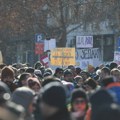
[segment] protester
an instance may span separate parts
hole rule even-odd
[[[0,82],[0,106],[2,107],[6,105],[6,101],[7,103],[9,101],[11,97],[11,93],[10,90],[6,84],[1,81]]]
[[[26,68],[26,72],[31,74],[32,76],[33,78],[35,74],[34,73],[35,69],[31,67],[30,66],[27,70]]]
[[[80,74],[82,70],[80,69],[82,68],[78,67],[76,69],[76,75],[80,76],[82,74]]]
[[[4,67],[1,66],[2,70],[1,71],[0,94],[0,118],[4,120],[4,118],[8,120],[7,116],[3,117],[1,113],[4,112],[8,114],[10,120],[11,120],[11,117],[9,114],[15,116],[14,118],[12,117],[13,120],[25,119],[26,120],[84,120],[102,120],[107,119],[111,120],[113,116],[117,120],[119,111],[120,99],[120,72],[119,67],[116,63],[112,62],[111,64],[103,65],[96,67],[89,65],[88,68],[88,72],[78,67],[71,65],[65,68],[66,69],[60,68],[56,68],[55,72],[50,68],[46,68],[39,62],[37,62],[34,67],[29,67],[25,65],[21,64],[14,64],[13,66],[9,66],[5,65]],[[19,114],[14,113],[11,109],[9,109],[8,105],[13,105],[13,107],[19,108],[18,105],[22,106],[25,110],[25,116],[21,118],[21,113],[24,113],[18,111]],[[107,117],[108,113],[111,114],[111,118]],[[112,116],[112,110],[114,114]],[[18,115],[18,118],[16,118],[16,115]]]
[[[32,114],[34,110],[33,102],[35,94],[32,90],[26,87],[19,87],[21,88],[17,88],[13,93],[12,98],[12,102],[16,103],[17,104],[22,106],[23,108],[24,106],[25,111],[26,115],[25,113],[25,120],[33,120],[33,118]]]
[[[56,68],[54,76],[60,79],[64,78],[63,77],[63,72],[64,72],[62,68]]]
[[[35,69],[40,70],[40,69],[42,65],[42,63],[38,61],[37,61],[34,66]]]
[[[108,77],[103,80],[103,85],[104,85],[106,89],[111,90],[109,91],[114,92],[115,96],[116,95],[117,102],[120,106],[120,91],[119,93],[120,89],[120,82],[116,82],[116,79],[112,77]]]
[[[12,93],[17,87],[13,82],[15,79],[15,75],[13,70],[12,69],[12,68],[6,66],[6,67],[3,68],[1,72],[1,81],[2,81],[6,84],[7,84],[9,88],[11,91]]]
[[[33,90],[36,94],[38,93],[41,87],[41,85],[40,81],[36,78],[28,78],[27,83],[28,87]]]
[[[34,73],[38,78],[38,79],[42,81],[43,77],[42,72],[39,70],[35,69]]]
[[[48,84],[41,89],[40,95],[39,97],[40,101],[39,105],[40,103],[40,107],[44,120],[70,120],[70,116],[68,110],[67,111],[66,100],[66,94],[65,89],[61,83],[59,82],[53,82],[49,84]]]
[[[120,82],[120,70],[116,68],[115,68],[111,70],[111,75],[115,78],[116,82]]]
[[[77,74],[76,73],[76,68],[72,65],[68,66],[68,69],[70,69],[74,76],[74,78]]]
[[[61,80],[52,76],[51,76],[44,78],[44,81],[42,83],[42,87],[43,87],[48,84],[52,82],[60,82],[61,84]]]
[[[84,82],[82,77],[80,76],[76,76],[74,79],[74,80],[76,84],[76,86],[74,87],[78,88],[82,88],[83,84],[83,82]]]
[[[84,85],[83,86],[87,93],[88,91],[88,93],[94,91],[95,91],[101,87],[99,86],[98,86],[96,81],[94,79],[90,78],[88,78],[84,83]]]
[[[76,119],[77,120],[84,120],[88,107],[88,99],[86,94],[85,91],[84,91],[80,89],[77,89],[73,91],[71,99],[71,107],[72,117]]]
[[[74,82],[74,75],[70,69],[68,69],[64,71],[64,80],[67,82]]]
[[[24,116],[24,111],[23,107],[15,104],[11,102],[8,103],[10,104],[8,104],[4,107],[0,107],[0,120],[25,120],[24,118],[25,114]]]
[[[99,109],[101,110],[98,110],[96,114],[92,119],[93,120],[119,120],[120,118],[120,106],[119,106],[116,104],[108,104],[103,106]]]
[[[110,70],[111,70],[118,67],[117,63],[113,62],[110,64],[110,68],[109,66]]]
[[[90,120],[94,120],[98,111],[99,111],[102,106],[109,105],[116,102],[116,100],[114,94],[109,92],[110,91],[107,91],[103,89],[101,90],[100,90],[96,92],[92,95],[90,99],[92,111],[91,110],[91,114],[88,115],[92,115],[90,116],[92,117],[88,116],[92,119]]]
[[[106,67],[105,67],[101,69],[101,74],[100,75],[101,79],[103,79],[108,76],[110,75],[110,69]]]
[[[31,77],[33,76],[29,73],[23,73],[22,75],[21,73],[18,83],[19,87],[26,86],[27,86],[27,80],[30,76]]]
[[[90,74],[88,72],[84,71],[83,72],[82,70],[81,75],[84,81],[90,77]]]

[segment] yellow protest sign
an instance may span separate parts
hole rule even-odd
[[[51,65],[58,66],[62,66],[75,65],[76,64],[75,59],[75,48],[57,48],[51,51]]]

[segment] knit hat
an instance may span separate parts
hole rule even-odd
[[[118,67],[117,63],[113,62],[111,63],[110,64],[110,68],[111,70]]]
[[[64,72],[64,76],[71,74],[73,74],[71,70],[70,69],[66,69]]]
[[[72,94],[71,103],[73,103],[75,99],[80,98],[82,98],[86,101],[88,101],[88,99],[86,94],[84,90],[80,89],[75,89]]]
[[[43,76],[46,77],[52,76],[53,75],[49,72],[45,72]]]
[[[19,105],[22,105],[25,109],[26,110],[27,110],[30,104],[33,100],[35,93],[30,89],[26,87],[21,87],[19,88],[18,88],[13,92],[12,99],[13,102]]]
[[[111,93],[106,90],[102,89],[103,90],[100,90],[95,93],[91,96],[90,101],[92,105],[93,109],[95,107],[98,107],[104,104],[109,104],[115,102],[115,98],[114,94]],[[103,98],[104,98],[104,99],[103,100]]]
[[[42,72],[41,71],[36,69],[34,72],[35,75],[41,78],[42,78]]]
[[[92,120],[119,120],[120,118],[120,106],[119,106],[116,104],[110,104],[102,106],[101,107],[98,111],[97,109],[97,113],[93,116],[92,115]]]
[[[56,68],[55,73],[55,74],[61,72],[63,72],[63,69],[61,68]]]
[[[34,68],[30,67],[27,69],[26,68],[26,72],[31,73],[33,74],[34,72]]]
[[[9,76],[10,77],[14,79],[14,72],[12,68],[8,67],[4,67],[1,72],[1,80],[2,80],[7,77]]]
[[[45,103],[51,106],[59,108],[64,108],[66,105],[66,94],[65,89],[61,83],[57,82],[53,82],[51,83],[50,83],[45,86],[41,89],[40,96],[41,100]]]
[[[41,85],[38,79],[36,78],[31,78],[33,77],[29,78],[28,78],[27,82],[29,87],[32,87],[36,82],[39,86],[40,88],[41,86]]]
[[[100,90],[95,93],[91,96],[90,100],[92,107],[92,116],[95,116],[97,112],[101,107],[102,106],[111,104],[116,102],[116,100],[114,94],[111,93],[106,90],[102,89],[103,90]]]
[[[7,102],[5,107],[0,107],[0,120],[23,120],[25,115],[24,112],[25,112],[23,107],[20,105],[16,105],[15,103],[8,101],[10,102]]]

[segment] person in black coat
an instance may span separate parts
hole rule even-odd
[[[40,94],[39,93],[39,98],[40,102],[39,103],[40,109],[43,119],[44,120],[70,120],[70,116],[68,110],[67,111],[66,100],[66,94],[65,89],[62,84],[63,83],[57,82],[53,82],[48,84],[42,88]]]

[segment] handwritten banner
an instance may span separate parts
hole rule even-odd
[[[52,49],[51,56],[51,65],[58,66],[62,66],[75,65],[75,48],[57,48],[53,50]]]
[[[79,66],[84,69],[85,69],[89,66],[87,65],[94,65],[92,66],[97,67],[100,63],[101,65],[101,53],[99,48],[92,48],[88,49],[77,49],[76,52],[76,61]]]
[[[77,36],[76,39],[76,48],[92,48],[93,46],[93,36]]]

